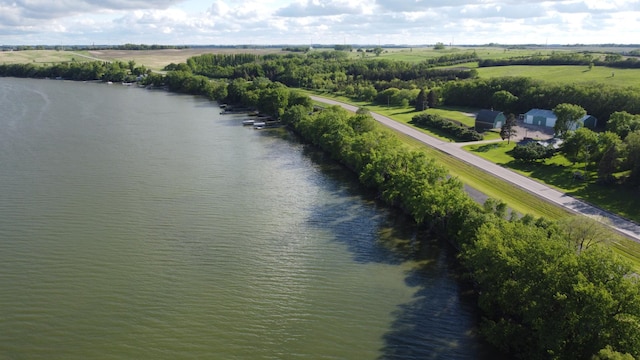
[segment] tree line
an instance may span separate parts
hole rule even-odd
[[[604,84],[596,86],[588,84],[552,84],[524,77],[505,77],[488,79],[475,79],[468,81],[455,81],[449,82],[442,86],[442,98],[446,105],[499,109],[506,113],[524,113],[532,108],[552,109],[559,104],[564,103],[579,105],[598,119],[598,126],[602,128],[606,127],[606,122],[613,113],[620,111],[625,111],[632,114],[640,114],[640,89],[635,87],[622,88]]]
[[[563,65],[574,65],[597,66],[602,66],[614,68],[635,69],[640,68],[640,62],[637,58],[629,57],[625,59],[619,54],[609,54],[602,57],[598,57],[588,53],[579,53],[557,52],[547,56],[541,55],[526,56],[503,59],[486,59],[478,60],[479,67],[491,67],[498,66],[521,65],[542,66]]]
[[[92,81],[96,80],[116,82],[135,82],[142,77],[151,73],[151,70],[142,65],[138,65],[133,61],[126,62],[116,61],[111,62],[91,61],[72,61],[43,66],[31,63],[19,64],[0,64],[0,76],[5,76],[27,78],[55,78],[80,81]]]
[[[581,216],[555,221],[529,216],[507,215],[506,204],[491,199],[482,206],[474,202],[465,192],[460,181],[452,177],[439,165],[422,153],[403,148],[395,136],[378,128],[366,110],[351,114],[338,107],[332,107],[316,112],[296,92],[289,92],[289,96],[296,99],[284,111],[282,120],[309,142],[321,148],[357,174],[362,184],[377,191],[381,199],[411,215],[417,224],[430,227],[435,233],[448,239],[460,250],[459,257],[478,293],[478,305],[482,313],[480,332],[487,341],[506,354],[519,359],[629,358],[640,356],[640,283],[629,265],[603,245],[611,236],[596,221]]]

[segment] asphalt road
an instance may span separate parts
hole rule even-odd
[[[461,149],[461,144],[445,141],[432,137],[413,128],[376,113],[371,113],[374,119],[388,127],[412,137],[432,147],[466,162],[527,191],[545,200],[568,209],[572,212],[585,215],[598,219],[607,219],[608,225],[621,234],[635,241],[640,243],[640,225],[588,204],[547,186],[539,182],[495,164]],[[312,100],[332,105],[338,105],[350,111],[357,111],[358,107],[321,97],[311,96]]]

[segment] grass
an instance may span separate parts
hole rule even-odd
[[[638,86],[640,82],[640,69],[616,69],[599,66],[594,66],[591,70],[586,66],[535,66],[521,65],[519,66],[504,66],[477,68],[478,73],[480,78],[489,78],[513,76],[514,77],[526,77],[551,83],[558,84],[587,83],[612,85],[622,87]]]
[[[640,195],[636,188],[632,188],[621,185],[602,185],[597,183],[597,173],[595,169],[589,168],[587,174],[587,181],[577,181],[573,179],[573,174],[577,171],[585,171],[585,163],[572,164],[559,154],[542,163],[525,163],[514,160],[507,152],[515,146],[513,142],[509,145],[503,143],[484,145],[472,145],[464,148],[494,163],[502,165],[522,174],[540,181],[572,196],[632,220],[640,223],[640,209],[637,205],[640,200]]]

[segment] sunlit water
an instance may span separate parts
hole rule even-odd
[[[285,131],[257,131],[241,125],[241,115],[220,115],[217,105],[203,99],[116,85],[0,78],[0,359],[479,359],[481,348],[473,333],[477,315],[472,299],[465,298],[455,276],[453,252],[445,244],[424,239],[407,220],[376,203],[360,189],[350,174],[299,142]]]

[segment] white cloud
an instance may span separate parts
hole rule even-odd
[[[439,41],[447,43],[454,39],[457,44],[481,44],[491,42],[508,44],[549,42],[569,44],[578,43],[633,43],[639,40],[640,0],[324,0],[56,0],[0,0],[0,42],[7,44],[74,44],[105,43],[120,44],[128,42],[175,44],[306,44],[312,41],[319,43],[377,43],[432,44]]]

